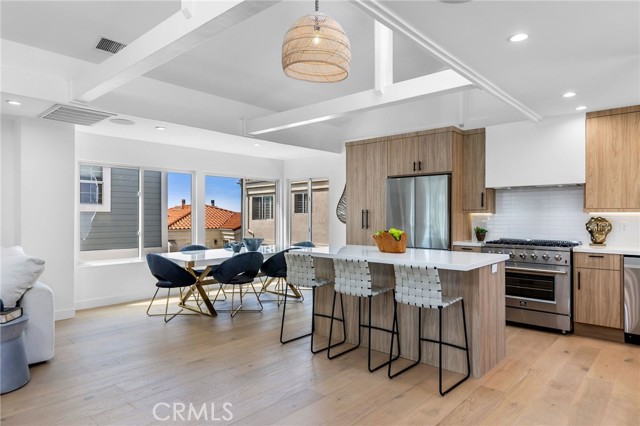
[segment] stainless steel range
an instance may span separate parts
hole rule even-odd
[[[506,301],[506,317],[508,321],[557,329],[565,333],[572,330],[572,282],[571,275],[572,247],[580,245],[579,241],[543,240],[501,239],[489,241],[483,246],[482,251],[488,253],[508,254],[510,258],[505,265]]]

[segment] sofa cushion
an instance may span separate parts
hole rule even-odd
[[[12,253],[5,255],[4,249],[0,265],[1,272],[0,291],[0,298],[3,300],[5,307],[15,307],[19,299],[23,296],[24,292],[33,286],[44,270],[44,260],[23,254]]]

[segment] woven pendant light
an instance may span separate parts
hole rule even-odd
[[[285,35],[282,47],[282,65],[284,73],[288,76],[296,79],[314,82],[338,82],[347,78],[350,68],[351,53],[349,39],[339,23],[330,17],[318,11],[319,7],[318,0],[315,1],[315,13],[303,16],[294,22]]]

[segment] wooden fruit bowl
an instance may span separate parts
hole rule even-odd
[[[392,253],[406,253],[406,240],[407,238],[406,233],[401,234],[401,238],[398,242],[390,233],[386,232],[380,235],[372,235],[372,238],[381,252]]]

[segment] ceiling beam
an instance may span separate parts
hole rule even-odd
[[[246,120],[246,133],[250,135],[258,135],[333,119],[350,113],[413,100],[436,93],[440,94],[445,92],[472,85],[470,81],[450,69],[386,86],[382,95],[373,89],[282,112],[262,117]]]
[[[434,56],[448,65],[454,70],[472,82],[480,88],[490,93],[497,98],[511,106],[535,122],[539,121],[543,118],[532,110],[508,94],[470,67],[465,64],[429,38],[419,30],[413,27],[404,20],[396,15],[390,10],[376,0],[348,0],[353,4],[365,12],[374,19],[380,22],[395,32],[401,33],[413,40]]]
[[[375,56],[375,90],[381,94],[386,86],[393,84],[393,33],[390,29],[376,20],[374,24]]]
[[[72,100],[79,103],[88,103],[170,61],[236,24],[276,4],[280,0],[248,1],[239,0],[225,1],[187,1],[182,2],[182,9],[174,14],[140,37],[116,54],[101,63],[98,69],[72,82]]]

